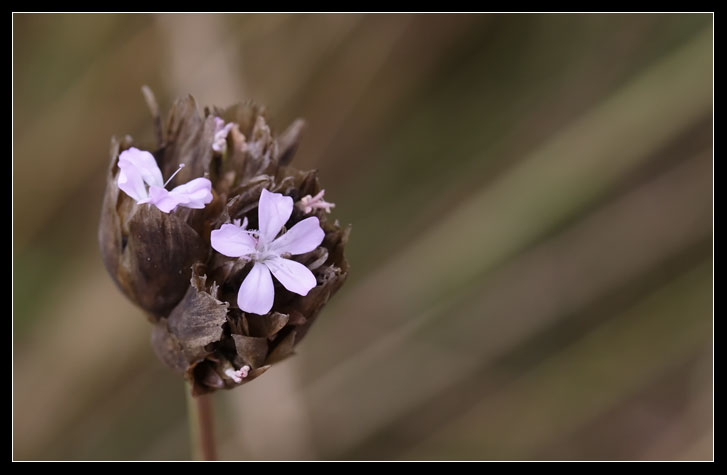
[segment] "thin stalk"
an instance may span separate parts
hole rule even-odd
[[[216,460],[216,452],[214,440],[213,408],[210,394],[194,397],[191,392],[191,387],[185,385],[190,438],[190,442],[193,459],[198,460],[211,461]]]

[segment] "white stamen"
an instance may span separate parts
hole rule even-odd
[[[181,169],[185,167],[185,164],[181,163],[183,164],[180,164],[178,169],[172,174],[164,184],[163,186],[165,189],[167,185],[181,170]]]

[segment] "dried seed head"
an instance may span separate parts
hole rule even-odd
[[[148,314],[154,325],[151,341],[160,360],[192,381],[195,394],[234,387],[252,380],[276,362],[290,356],[328,300],[346,280],[348,266],[343,253],[350,230],[327,218],[333,204],[322,200],[322,191],[315,171],[300,171],[288,166],[297,147],[303,121],[297,121],[276,140],[267,123],[262,109],[249,103],[223,109],[207,109],[201,115],[191,95],[174,103],[164,130],[156,132],[161,141],[152,155],[162,176],[170,177],[172,190],[156,191],[173,195],[180,186],[204,178],[211,183],[211,198],[200,208],[200,199],[187,201],[197,207],[167,201],[137,200],[119,188],[119,155],[132,148],[131,138],[112,142],[111,159],[99,230],[100,245],[105,266],[121,290]],[[242,283],[261,262],[276,276],[271,308],[258,310],[238,306]],[[289,215],[278,217],[291,236],[268,230],[265,239],[254,231],[260,229],[262,192],[294,202]],[[224,255],[211,247],[211,232],[235,227],[249,234],[259,248],[248,254]],[[275,272],[274,257],[316,280],[301,290],[298,284]],[[305,232],[321,232],[322,238],[315,240],[300,238]],[[313,215],[321,231],[311,230]],[[197,187],[188,193],[205,191]],[[262,316],[251,312],[266,310]]]

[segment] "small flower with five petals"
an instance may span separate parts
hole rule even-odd
[[[278,237],[279,232],[289,219],[293,211],[294,203],[291,197],[263,189],[259,200],[258,211],[259,231],[246,230],[238,221],[232,224],[224,224],[219,229],[211,231],[211,245],[218,252],[228,257],[245,258],[253,262],[253,267],[243,281],[238,293],[237,303],[242,311],[263,315],[271,310],[274,299],[274,289],[271,273],[287,290],[303,296],[316,286],[315,276],[305,265],[282,256],[303,254],[315,250],[323,241],[325,234],[317,217],[311,217],[301,220],[285,233]]]

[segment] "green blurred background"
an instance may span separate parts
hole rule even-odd
[[[242,389],[214,394],[221,459],[712,459],[713,151],[712,147],[713,15],[45,15],[15,14],[14,25],[14,276],[14,459],[184,459],[189,457],[183,382],[154,357],[146,318],[114,286],[100,261],[96,233],[111,135],[131,134],[139,145],[153,146],[153,126],[139,87],[148,83],[166,112],[176,96],[192,93],[201,107],[252,99],[267,106],[269,119],[279,132],[298,116],[308,122],[294,165],[303,169],[317,168],[339,221],[354,225],[349,246],[350,276],[293,357]]]

